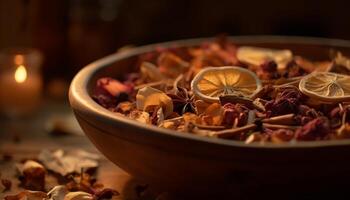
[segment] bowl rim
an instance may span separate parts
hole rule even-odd
[[[88,85],[92,77],[101,69],[119,60],[125,59],[155,50],[155,48],[164,46],[167,47],[183,47],[195,45],[205,41],[211,41],[216,38],[211,37],[177,40],[140,46],[124,51],[111,54],[95,61],[85,66],[76,74],[71,83],[69,90],[69,101],[72,108],[76,111],[86,113],[95,116],[97,115],[108,122],[111,123],[115,122],[124,123],[130,126],[134,126],[139,129],[152,134],[162,134],[166,136],[185,139],[188,140],[194,140],[198,142],[207,143],[232,147],[255,148],[271,149],[306,148],[320,148],[332,146],[346,146],[350,145],[350,139],[322,141],[299,141],[279,144],[269,143],[253,143],[247,144],[241,141],[237,141],[217,138],[212,138],[191,134],[181,134],[177,131],[168,129],[161,128],[151,125],[143,124],[123,116],[117,115],[101,106],[92,99],[87,90]],[[270,43],[285,43],[317,45],[321,45],[339,47],[345,47],[350,48],[350,41],[339,39],[335,39],[312,37],[290,36],[255,35],[254,35],[247,36],[233,36],[227,37],[231,40],[240,43],[248,42],[257,44]],[[111,131],[106,133],[114,135]]]

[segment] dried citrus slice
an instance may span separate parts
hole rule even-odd
[[[292,60],[293,56],[292,52],[289,50],[283,50],[264,48],[256,47],[244,46],[243,46],[238,48],[237,52],[237,56],[238,60],[244,63],[245,63],[258,66],[267,61],[272,60],[276,62],[280,68],[285,66],[288,61]]]
[[[255,74],[251,71],[241,67],[231,66],[226,66],[222,67],[208,67],[200,71],[194,78],[191,83],[191,87],[194,94],[201,99],[208,102],[215,102],[219,101],[219,96],[227,94],[232,94],[249,97],[255,94],[261,87],[261,82]]]
[[[350,100],[350,76],[335,73],[327,72],[314,72],[302,78],[299,84],[300,91],[309,96],[317,99],[323,101],[328,101],[335,102],[347,100]]]

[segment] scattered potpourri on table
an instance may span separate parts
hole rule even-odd
[[[241,141],[246,143],[261,142],[283,143],[288,142],[326,140],[350,138],[350,59],[341,53],[331,49],[329,59],[325,60],[311,60],[288,49],[273,49],[249,46],[239,46],[225,38],[219,38],[194,47],[158,48],[154,51],[139,56],[136,66],[132,66],[137,71],[127,74],[122,78],[103,77],[98,80],[92,97],[100,105],[111,111],[139,122],[177,131],[181,134],[192,134]]]

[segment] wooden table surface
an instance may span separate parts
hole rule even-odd
[[[57,116],[68,117],[72,117],[71,110],[67,104],[57,103],[50,102],[43,105],[36,115],[24,120],[13,122],[3,119],[0,120],[0,168],[1,178],[6,178],[12,180],[12,189],[4,193],[0,193],[0,199],[9,194],[15,194],[24,189],[18,187],[19,182],[16,175],[15,163],[20,161],[21,159],[36,158],[42,149],[56,150],[57,149],[69,150],[74,149],[81,149],[99,154],[101,157],[100,164],[97,173],[97,180],[105,185],[105,187],[116,189],[121,195],[116,199],[156,199],[157,195],[151,192],[147,192],[143,195],[138,195],[135,189],[138,185],[145,185],[139,182],[108,160],[100,153],[96,149],[80,130],[76,135],[54,136],[47,131],[47,125],[53,117]],[[14,158],[10,161],[1,161],[2,154],[10,154]]]

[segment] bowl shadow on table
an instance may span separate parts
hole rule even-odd
[[[141,200],[190,200],[197,199],[206,200],[221,199],[219,200],[232,199],[282,199],[286,200],[305,199],[349,199],[348,189],[349,183],[343,178],[331,179],[321,176],[319,178],[311,181],[303,180],[292,182],[284,182],[272,184],[265,184],[262,182],[246,182],[243,180],[238,180],[242,183],[233,183],[216,187],[217,188],[207,188],[199,192],[196,188],[196,191],[185,190],[185,191],[172,192],[166,191],[166,185],[160,186],[144,184],[139,184],[142,182],[136,178],[131,178],[120,193],[125,194],[135,193],[130,196],[130,199]]]

